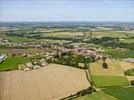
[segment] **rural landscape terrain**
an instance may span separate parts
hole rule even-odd
[[[133,100],[134,98],[134,37],[134,23],[126,23],[120,22],[115,23],[109,22],[105,23],[95,22],[62,22],[30,23],[26,22],[24,23],[2,22],[0,29],[0,100]]]
[[[134,100],[134,0],[0,0],[0,100]]]

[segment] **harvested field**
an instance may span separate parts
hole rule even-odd
[[[0,100],[57,100],[75,93],[80,90],[84,89],[90,86],[90,84],[86,78],[86,75],[84,70],[73,68],[67,66],[55,64],[51,64],[43,68],[27,72],[21,71],[20,71],[0,72]]]
[[[103,68],[102,63],[104,62],[100,61],[93,63],[91,63],[90,71],[91,75],[101,75],[105,76],[103,75],[108,76],[124,76],[124,74],[120,64],[119,61],[115,60],[111,61],[112,60],[107,60],[106,63],[108,64],[108,68],[107,69]]]
[[[125,71],[129,69],[133,69],[132,68],[134,69],[134,63],[127,62],[123,61],[120,61],[121,66],[124,71]]]

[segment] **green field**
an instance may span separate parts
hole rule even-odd
[[[90,94],[87,94],[87,95],[76,98],[73,100],[134,100],[134,93],[133,95],[134,91],[134,87],[124,88],[117,88],[113,87],[115,88],[111,87],[113,88],[108,88],[101,90],[104,92],[94,92]]]
[[[134,43],[134,39],[125,39],[121,40],[121,42],[126,43]]]
[[[82,36],[84,34],[81,32],[56,32],[52,33],[48,33],[42,34],[42,36],[47,37],[53,37],[66,38],[72,38],[78,36]]]
[[[119,59],[117,58],[121,59],[128,58],[133,58],[134,56],[134,50],[128,50],[124,51],[113,49],[105,49],[105,53],[108,55],[110,55],[114,58]]]
[[[130,37],[134,36],[133,34],[124,32],[114,31],[103,31],[101,32],[94,32],[96,33],[92,35],[95,37],[114,37],[125,38],[123,37],[127,38],[125,37]]]
[[[23,37],[11,36],[4,35],[2,36],[4,40],[5,39],[6,39],[13,42],[20,43],[25,42],[29,42],[33,40],[31,39],[26,38],[28,37]]]
[[[104,92],[110,95],[119,99],[120,100],[134,100],[134,87],[130,87],[132,88],[108,88],[103,90]]]
[[[86,96],[82,96],[75,99],[73,100],[119,100],[115,98],[102,92],[93,92],[93,93],[85,95]]]
[[[11,70],[19,69],[18,68],[18,64],[20,64],[25,63],[29,61],[29,59],[25,57],[8,57],[5,61],[0,64],[0,71]]]
[[[95,75],[90,77],[92,78],[91,79],[93,83],[96,87],[103,87],[116,86],[125,86],[129,85],[127,78],[124,76],[102,76],[98,75],[100,76]]]

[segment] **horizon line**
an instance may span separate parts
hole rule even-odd
[[[125,22],[134,23],[134,21],[0,21],[0,23],[13,22],[43,22],[41,23],[46,22]]]

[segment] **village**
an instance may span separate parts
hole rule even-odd
[[[6,51],[5,49],[4,53],[5,51],[5,54],[1,54],[1,63],[9,56],[19,56],[32,58],[33,56],[33,58],[37,56],[40,56],[36,58],[38,59],[34,59],[34,61],[29,62],[25,64],[22,64],[18,65],[18,68],[21,70],[28,70],[40,68],[43,66],[47,65],[47,60],[51,59],[49,58],[54,59],[53,56],[64,54],[69,52],[73,52],[78,55],[80,55],[86,57],[94,57],[96,61],[97,60],[98,60],[102,59],[103,55],[101,54],[102,50],[99,48],[100,49],[95,49],[91,48],[88,46],[84,44],[80,43],[78,43],[68,44],[69,47],[69,45],[73,48],[65,48],[64,45],[53,44],[52,42],[52,44],[48,43],[50,44],[33,43],[21,43],[23,44],[12,43],[7,40],[1,40],[2,45],[7,46],[11,46],[11,47],[15,46],[24,47],[27,49],[13,49],[12,48]],[[28,49],[29,48],[33,48],[30,50],[35,49],[38,51],[34,53],[32,51],[28,50]],[[39,51],[37,50],[41,51],[42,52],[37,52]],[[25,47],[29,47],[27,48]]]

